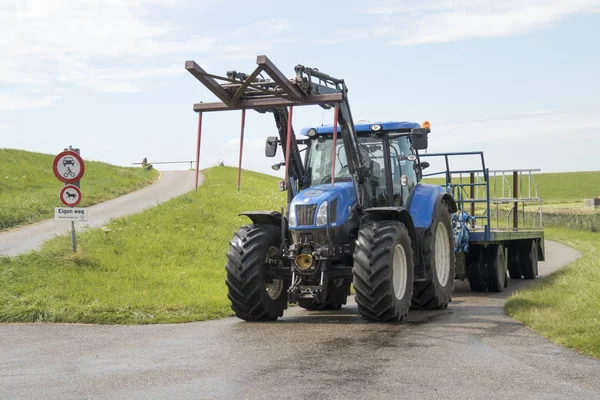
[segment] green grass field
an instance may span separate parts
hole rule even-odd
[[[507,314],[530,327],[555,342],[570,348],[576,349],[588,355],[600,358],[600,233],[550,229],[545,232],[548,239],[557,240],[583,252],[583,257],[572,264],[510,297],[505,306]]]
[[[63,185],[54,175],[52,171],[52,163],[54,156],[50,155],[10,149],[0,149],[0,231],[5,230],[51,218],[54,214],[54,207],[61,206],[58,194]],[[131,168],[119,167],[100,162],[86,161],[86,167],[85,174],[81,181],[81,186],[83,197],[79,207],[84,207],[104,201],[141,188],[155,181],[159,175],[157,171],[146,172],[141,168]]]
[[[543,226],[551,228],[563,228],[596,232],[600,232],[600,209],[588,209],[584,208],[583,200],[600,196],[600,171],[594,172],[581,172],[538,174],[533,174],[533,179],[539,188],[539,195],[543,200]],[[525,226],[532,227],[532,223],[539,221],[539,216],[536,216],[536,211],[539,207],[539,203],[525,203],[526,217]],[[506,228],[506,216],[512,205],[506,204],[499,206],[499,216],[498,227]],[[490,214],[492,218],[492,227],[496,229],[496,211],[493,205]],[[439,184],[445,183],[444,179],[426,179],[426,183]],[[478,205],[476,215],[483,215],[486,206]],[[524,175],[525,182],[523,186],[524,194],[527,197],[527,181],[528,177]],[[531,187],[531,196],[535,195],[534,186]],[[500,177],[496,185],[500,186]],[[468,177],[462,181],[467,183]],[[493,197],[492,186],[490,196]],[[522,218],[519,226],[523,226]],[[518,204],[521,211],[522,204]],[[497,194],[500,196],[500,187]]]
[[[545,204],[555,204],[576,203],[579,209],[583,207],[583,199],[596,197],[600,196],[600,171],[595,171],[591,172],[546,173],[532,174],[534,182],[538,185],[539,195],[543,200]],[[435,184],[443,184],[446,180],[429,178],[424,181]],[[525,190],[528,177],[527,175],[523,175]],[[500,176],[497,179],[498,190],[500,190],[501,183]],[[464,184],[468,182],[468,176],[463,179]],[[532,185],[532,197],[534,194],[534,185]],[[490,190],[493,191],[493,183],[492,181]],[[458,178],[453,178],[453,181]]]
[[[0,322],[25,322],[40,321],[112,324],[162,323],[196,321],[232,315],[226,294],[225,271],[226,254],[233,232],[250,221],[237,215],[240,211],[265,209],[276,210],[285,205],[285,194],[277,190],[277,178],[250,172],[243,172],[242,190],[238,193],[236,187],[237,169],[225,167],[215,167],[204,172],[205,180],[197,193],[193,192],[136,215],[116,220],[104,229],[94,229],[78,235],[80,252],[74,254],[70,249],[70,238],[61,237],[47,243],[41,251],[13,258],[0,258]]]

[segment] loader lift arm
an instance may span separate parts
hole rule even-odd
[[[257,60],[257,67],[250,75],[233,71],[228,72],[226,77],[210,74],[193,61],[186,61],[185,68],[221,101],[208,103],[196,103],[193,110],[199,113],[218,111],[254,109],[259,112],[273,112],[282,145],[285,149],[289,138],[289,155],[286,151],[286,182],[291,176],[302,186],[305,180],[300,154],[295,138],[291,130],[291,111],[294,106],[318,105],[325,109],[335,108],[340,111],[333,119],[339,118],[339,124],[347,160],[349,173],[353,176],[359,205],[363,206],[363,185],[369,169],[358,147],[358,143],[347,95],[347,88],[343,80],[334,78],[315,69],[299,65],[295,67],[296,77],[289,80],[265,55],[258,55]],[[201,130],[199,123],[199,139]]]

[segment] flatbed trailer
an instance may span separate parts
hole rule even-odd
[[[535,279],[538,274],[538,261],[544,261],[545,257],[542,209],[542,202],[532,173],[540,170],[503,170],[491,171],[486,168],[483,152],[457,152],[455,153],[440,153],[420,154],[418,159],[443,162],[442,170],[423,174],[423,178],[443,178],[441,184],[455,199],[458,210],[454,216],[456,259],[456,279],[468,280],[473,291],[486,291],[499,292],[508,286],[507,274],[512,279]],[[452,163],[457,159],[463,161],[476,159],[479,167],[452,169]],[[537,206],[534,212],[529,211],[532,204]]]

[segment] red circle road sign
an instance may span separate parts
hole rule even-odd
[[[64,205],[71,207],[77,206],[81,200],[82,196],[80,189],[76,186],[72,185],[65,185],[60,192],[60,199]]]
[[[74,183],[80,180],[84,174],[85,170],[85,166],[83,160],[80,155],[75,152],[70,150],[66,150],[58,154],[53,161],[53,171],[57,179],[65,183]]]

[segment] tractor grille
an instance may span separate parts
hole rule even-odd
[[[337,199],[335,199],[331,201],[329,208],[329,223],[336,223],[337,215]]]
[[[314,225],[315,221],[314,219],[317,205],[297,205],[296,210],[297,222],[299,226],[307,226]]]

